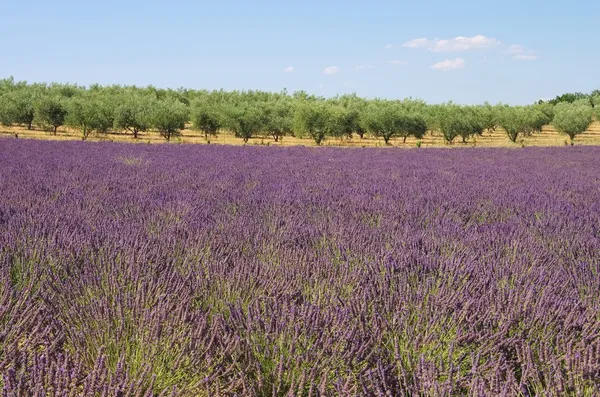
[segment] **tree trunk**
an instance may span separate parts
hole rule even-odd
[[[279,135],[277,134],[273,134],[273,139],[274,137],[275,142],[278,142],[279,138]]]
[[[133,133],[134,139],[138,139],[138,130],[134,128],[133,131]]]
[[[243,142],[246,143],[248,142],[249,138],[250,137],[243,137]]]
[[[53,135],[56,135],[57,134],[57,130],[58,126],[56,125],[54,125]]]
[[[390,136],[385,135],[383,136],[385,144],[387,145],[389,144]]]
[[[28,130],[32,130],[32,121],[30,121],[29,123],[28,121],[28,127],[27,125]]]
[[[404,136],[403,139],[403,143],[406,143],[407,136]]]

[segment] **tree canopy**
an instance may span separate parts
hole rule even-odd
[[[319,145],[330,138],[349,139],[357,135],[361,140],[367,135],[382,139],[387,146],[397,137],[405,142],[411,137],[419,140],[429,132],[442,138],[451,145],[459,136],[464,144],[485,132],[492,133],[501,126],[511,141],[542,132],[544,127],[550,124],[573,139],[583,127],[589,126],[590,112],[600,117],[600,89],[589,94],[575,93],[562,95],[550,101],[543,101],[527,106],[512,106],[486,103],[478,106],[459,105],[451,102],[440,104],[428,104],[419,99],[389,100],[361,98],[354,94],[326,98],[309,94],[304,91],[289,93],[285,90],[279,92],[172,89],[115,85],[107,86],[93,85],[86,87],[71,84],[18,82],[11,78],[0,80],[0,125],[20,125],[30,129],[36,126],[56,132],[63,126],[81,131],[85,140],[90,134],[104,134],[110,132],[126,132],[137,138],[142,133],[160,133],[168,142],[188,125],[204,134],[206,139],[223,131],[232,133],[246,143],[255,137],[271,137],[276,143],[287,135],[311,138]]]

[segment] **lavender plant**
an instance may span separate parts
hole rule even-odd
[[[3,396],[260,396],[387,395],[594,396],[600,393],[600,149],[588,147],[561,148],[421,150],[275,148],[25,141],[4,139],[0,143],[0,386]]]

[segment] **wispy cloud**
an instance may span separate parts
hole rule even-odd
[[[515,60],[532,61],[538,59],[538,56],[536,52],[528,49],[521,45],[512,45],[508,47],[507,52]]]
[[[520,55],[515,55],[513,58],[513,59],[518,60],[533,61],[538,59],[538,56],[533,54],[528,55],[526,54],[522,54]]]
[[[427,38],[417,38],[419,39],[414,39],[406,42],[402,44],[402,47],[411,48],[423,48],[428,46],[430,42]]]
[[[356,70],[357,72],[369,69],[373,69],[377,68],[373,65],[367,64],[356,65]]]
[[[392,60],[388,61],[389,64],[398,65],[408,65],[409,63],[408,61],[400,60]]]
[[[385,49],[389,49],[393,48],[393,44],[389,44],[389,43],[384,46]]]
[[[435,64],[431,66],[432,69],[442,71],[449,71],[454,70],[461,69],[465,67],[465,63],[464,59],[460,58],[457,58],[453,60],[445,60],[441,62]]]
[[[507,50],[507,53],[510,54],[518,54],[522,53],[526,51],[524,46],[520,45],[510,45]]]
[[[290,67],[286,67],[283,71],[287,73],[291,73],[295,71],[295,68],[292,66],[288,66]]]
[[[499,40],[481,35],[477,35],[472,37],[467,37],[459,36],[452,39],[441,39],[437,38],[432,40],[425,38],[420,38],[408,41],[402,44],[403,47],[408,48],[425,48],[434,52],[459,52],[480,49],[490,48],[502,44]]]
[[[334,75],[340,72],[340,67],[336,66],[330,66],[326,68],[325,68],[323,73],[326,75]]]

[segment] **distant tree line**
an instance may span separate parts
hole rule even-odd
[[[567,93],[557,96],[553,99],[546,102],[556,105],[563,102],[572,103],[576,101],[582,101],[583,104],[587,101],[588,104],[594,108],[600,105],[600,89],[597,89],[588,94],[583,93],[579,92],[571,93]],[[540,100],[540,104],[545,101]]]
[[[127,86],[106,86],[94,85],[86,87],[68,84],[16,82],[10,78],[0,81],[0,123],[7,126],[22,125],[30,129],[37,127],[55,133],[63,126],[80,130],[84,140],[91,134],[104,134],[112,131],[130,133],[136,140],[142,132],[154,131],[169,141],[180,133],[188,123],[208,139],[224,131],[229,131],[245,142],[256,136],[269,136],[277,142],[287,136],[312,138],[319,145],[327,139],[372,136],[382,138],[387,145],[391,139],[423,138],[429,131],[439,133],[448,144],[460,140],[466,143],[472,138],[501,127],[513,143],[519,138],[542,132],[542,126],[551,124],[560,132],[569,136],[572,144],[577,135],[587,130],[593,119],[593,113],[600,114],[600,90],[589,94],[566,94],[553,100],[526,106],[491,105],[463,106],[452,103],[429,105],[423,101],[410,98],[402,100],[365,99],[352,94],[327,99],[298,91],[291,94],[285,90],[276,93],[257,91],[216,91]]]

